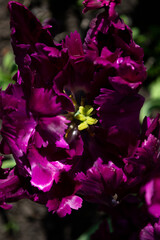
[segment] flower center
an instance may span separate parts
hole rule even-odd
[[[67,92],[70,94],[66,94],[69,96],[73,103],[75,108],[75,112],[69,112],[65,115],[68,120],[70,120],[70,122],[66,131],[65,138],[69,144],[71,142],[78,136],[80,130],[81,131],[87,129],[90,134],[92,133],[91,129],[89,129],[89,126],[94,125],[99,121],[95,118],[95,112],[94,108],[90,105],[85,104],[86,100],[84,92],[80,91],[78,93],[74,94],[72,94],[72,92],[67,89],[68,90],[64,92],[67,93]]]
[[[88,125],[93,125],[97,123],[99,121],[95,118],[91,117],[93,114],[94,108],[92,106],[88,105],[84,106],[79,106],[79,107],[78,111],[74,114],[74,119],[78,120],[79,121],[81,122],[78,125],[78,130],[81,131],[88,128],[90,126]]]

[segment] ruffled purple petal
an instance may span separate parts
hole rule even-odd
[[[70,56],[75,57],[84,56],[84,54],[82,42],[80,36],[80,35],[76,30],[75,32],[70,34],[70,38],[69,36],[66,36],[65,41],[63,47],[66,48],[67,48],[69,55]]]
[[[83,56],[79,55],[70,57],[68,62],[61,72],[60,71],[54,79],[54,88],[55,92],[59,94],[59,93],[68,92],[73,92],[75,96],[79,95],[79,93],[84,92],[84,94],[86,94],[90,91],[91,83],[93,77],[94,71],[93,63],[89,60]]]
[[[31,184],[36,187],[40,190],[46,192],[50,190],[52,186],[54,181],[57,183],[59,181],[60,175],[62,171],[68,171],[70,170],[70,166],[69,165],[65,165],[57,161],[53,162],[49,162],[46,158],[41,156],[36,149],[32,148],[29,152],[27,157],[31,166],[31,172],[30,170],[31,180]]]
[[[4,140],[12,150],[12,153],[18,156],[22,156],[23,152],[26,153],[29,140],[34,133],[34,130],[37,124],[36,123],[31,114],[27,114],[26,107],[26,101],[22,98],[20,86],[14,86],[10,87],[6,90],[7,91],[2,93],[2,108],[3,112],[2,125],[1,133],[3,138],[3,142]]]
[[[54,116],[60,113],[61,109],[61,105],[59,101],[59,103],[57,103],[57,96],[55,96],[51,90],[49,91],[42,88],[33,89],[31,94],[30,101],[30,108],[33,113],[37,116]]]
[[[114,128],[114,131],[110,131],[110,142],[122,147],[122,146],[128,149],[130,143],[133,147],[136,144],[137,138],[139,134],[140,127],[139,118],[139,113],[141,108],[143,104],[143,97],[137,94],[133,95],[134,94],[128,95],[123,95],[117,92],[112,90],[103,89],[101,90],[102,94],[98,96],[95,100],[95,104],[99,106],[98,110],[99,120],[103,128],[107,129],[111,129],[110,130]]]
[[[48,207],[48,211],[57,212],[57,213],[60,217],[64,217],[68,214],[71,214],[71,211],[72,209],[77,210],[82,207],[82,198],[79,197],[74,195],[74,196],[67,197],[63,198],[61,202],[58,202],[58,200],[50,200],[48,201],[46,206]]]
[[[153,216],[157,218],[160,217],[160,195],[159,191],[160,183],[160,177],[153,177],[150,181],[145,184],[146,185],[142,187],[141,191],[145,193],[145,198],[149,213],[153,215]]]
[[[84,7],[85,7],[83,11],[84,13],[88,11],[89,10],[96,9],[109,6],[109,5],[114,3],[115,5],[120,3],[122,1],[120,0],[84,0],[83,3]]]
[[[156,240],[160,239],[160,222],[157,223],[157,222],[152,226],[150,223],[141,230],[140,235],[140,240]]]
[[[66,174],[66,172],[63,172],[60,177],[60,181],[56,184],[54,184],[54,185],[48,194],[49,195],[41,195],[40,198],[44,199],[46,202],[46,207],[47,205],[49,211],[55,212],[61,217],[65,216],[67,214],[71,214],[71,210],[73,209],[77,210],[82,207],[82,199],[78,196],[76,194],[77,192],[80,188],[80,183],[76,180],[72,179],[69,175]]]
[[[88,169],[86,175],[83,173],[78,173],[76,177],[76,179],[82,183],[82,186],[80,190],[81,194],[84,195],[84,198],[89,201],[111,206],[115,204],[118,197],[117,193],[118,194],[123,185],[126,180],[126,178],[122,170],[114,165],[113,163],[105,164],[103,164],[101,159],[98,159],[94,164],[92,168]]]
[[[53,43],[51,35],[44,29],[39,21],[26,7],[21,4],[14,1],[10,1],[8,5],[9,11],[10,11],[11,21],[12,41],[13,49],[16,50],[17,45],[22,44],[28,45],[30,46],[30,50],[33,51],[37,42],[45,42],[49,44],[50,46]],[[22,23],[20,24],[17,23]]]
[[[49,118],[45,117],[41,117],[38,122],[38,126],[37,129],[40,134],[42,137],[44,141],[48,141],[50,143],[55,143],[58,147],[67,148],[68,148],[68,144],[67,143],[64,139],[65,130],[66,130],[68,126],[66,125],[71,121],[68,121],[65,117],[58,115],[60,116],[51,117]]]
[[[0,206],[5,209],[9,209],[13,206],[10,204],[8,204],[8,203],[16,201],[23,198],[28,198],[29,195],[28,195],[26,190],[22,187],[21,181],[18,176],[18,175],[15,174],[15,170],[14,169],[10,170],[8,169],[4,170],[0,169]]]

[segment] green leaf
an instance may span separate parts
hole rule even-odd
[[[98,229],[101,223],[101,221],[91,227],[88,231],[80,236],[77,240],[90,240],[91,235],[95,233]]]
[[[13,168],[16,164],[15,160],[12,158],[4,160],[3,160],[1,168],[4,169],[9,168]]]
[[[9,86],[7,85],[11,83],[13,84],[15,83],[12,79],[14,75],[17,71],[18,68],[16,64],[15,65],[14,57],[12,52],[8,52],[3,58],[2,62],[2,66],[0,68],[0,89],[1,87],[3,91],[4,90]]]
[[[3,58],[2,65],[3,66],[5,70],[11,71],[12,66],[14,62],[14,57],[12,53],[13,52],[9,52],[6,54],[5,55]]]
[[[140,113],[140,121],[142,122],[145,116],[155,116],[158,110],[159,112],[160,110],[160,99],[151,99],[147,101],[146,101],[143,106]]]
[[[123,16],[123,14],[120,16],[122,20],[123,20],[126,25],[129,25],[129,17],[128,16],[124,14]]]
[[[158,77],[154,82],[149,85],[150,94],[150,98],[153,99],[160,99],[160,77]]]
[[[140,31],[139,28],[135,27],[133,27],[132,30],[133,39],[138,39],[136,38],[140,35]]]

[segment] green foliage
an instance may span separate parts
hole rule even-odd
[[[149,99],[145,101],[144,105],[141,111],[140,118],[141,122],[145,116],[148,116],[155,117],[158,112],[160,112],[160,77],[159,77],[148,86],[149,94]]]
[[[2,88],[2,90],[5,90],[7,87],[9,83],[14,83],[14,80],[13,82],[12,78],[17,71],[17,66],[14,61],[14,57],[12,53],[13,52],[7,52],[9,53],[5,54],[2,60],[2,65],[0,67],[0,88]],[[2,166],[1,166],[3,169],[8,168],[13,168],[16,164],[14,159],[12,155],[5,155],[3,160],[2,162]],[[0,125],[1,127],[1,123]]]
[[[91,227],[88,231],[81,235],[77,240],[90,240],[91,235],[97,231],[101,223],[101,221]]]
[[[3,162],[2,160],[2,164],[1,168],[4,169],[9,168],[13,168],[16,164],[16,163],[12,155],[5,155]]]
[[[10,52],[9,52],[3,57],[2,64],[0,67],[0,88],[1,86],[2,90],[5,90],[6,89],[9,83],[14,83],[14,80],[13,82],[12,78],[17,71],[17,66],[14,61],[14,57],[12,53]]]
[[[83,4],[82,5],[83,0],[77,0],[77,5],[81,7]]]
[[[6,225],[5,223],[5,228],[6,232],[11,232],[15,234],[19,231],[19,225],[14,221],[9,221]]]
[[[130,20],[129,19],[127,15],[123,14],[120,16],[122,20],[123,20],[126,25],[129,25]]]
[[[132,31],[133,38],[137,44],[143,47],[145,47],[146,43],[147,45],[148,39],[147,35],[141,33],[138,27],[134,27],[133,26]]]
[[[151,98],[154,99],[160,99],[160,77],[159,77],[149,85],[150,95]]]

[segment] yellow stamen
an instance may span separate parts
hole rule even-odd
[[[93,125],[97,123],[98,121],[97,119],[90,117],[93,113],[94,110],[92,106],[88,105],[84,106],[80,106],[77,112],[75,113],[74,118],[82,122],[82,124],[81,122],[78,126],[78,130],[80,131],[88,128],[89,126],[87,125]]]

